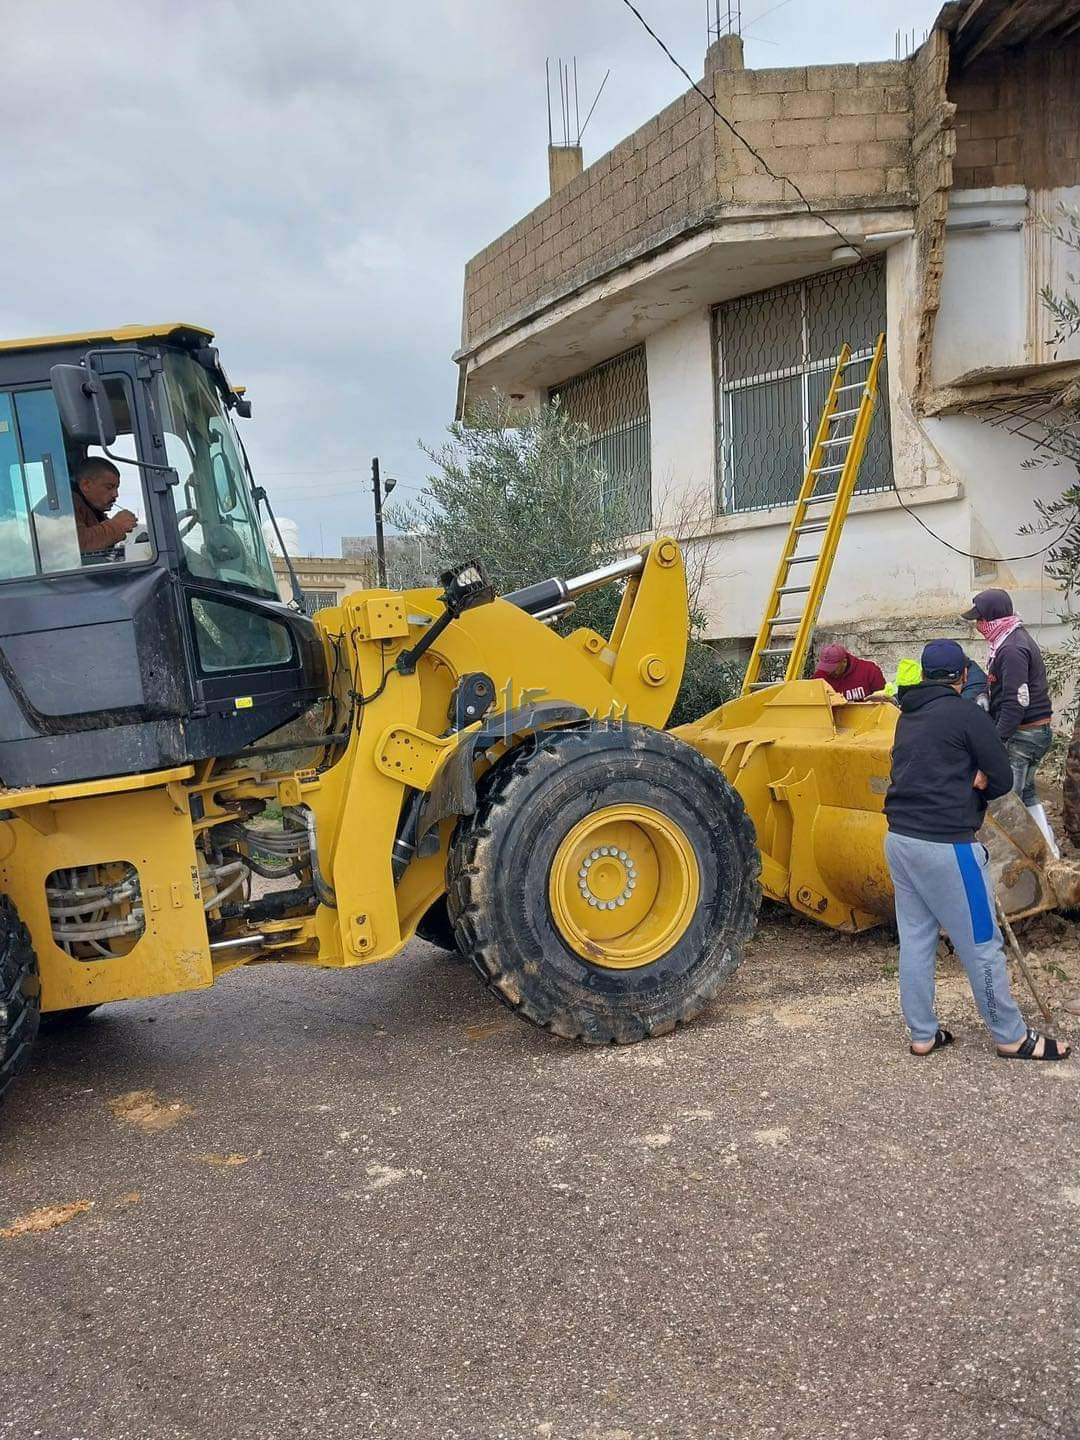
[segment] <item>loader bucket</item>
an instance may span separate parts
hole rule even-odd
[[[884,852],[886,822],[883,810],[898,710],[890,702],[847,702],[820,679],[784,682],[738,699],[674,732],[708,756],[740,792],[755,828],[762,861],[761,882],[765,895],[842,932],[858,932],[894,918],[894,896]],[[992,804],[980,837],[988,850],[996,889],[1007,916],[1018,919],[1046,911],[1080,906],[1080,864],[1055,859],[1018,797],[1011,794]]]

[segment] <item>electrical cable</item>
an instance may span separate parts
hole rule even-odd
[[[1035,558],[1045,553],[1062,540],[1068,531],[1080,521],[1080,512],[1074,514],[1072,518],[1064,522],[1058,534],[1043,546],[1033,551],[1022,554],[1005,556],[986,556],[967,551],[951,543],[938,534],[910,507],[905,503],[893,478],[891,484],[893,493],[900,507],[936,541],[946,548],[963,557],[991,564],[1008,563]]]
[[[791,2],[791,0],[779,0],[779,2],[754,16],[746,23],[751,28],[762,20],[771,15]]]
[[[380,682],[375,690],[366,696],[355,690],[350,690],[350,698],[355,705],[362,707],[375,701],[382,695],[391,674],[398,673],[394,667],[387,668],[385,650],[381,654],[382,672]],[[359,631],[355,628],[352,632],[352,640],[355,649],[357,643],[356,638]]]
[[[822,221],[845,245],[865,255],[858,243],[847,237],[824,215],[815,209],[796,183],[787,176],[777,174],[754,147],[741,135],[735,125],[725,117],[708,94],[701,88],[645,19],[632,0],[622,0],[623,4],[631,11],[646,31],[699,95],[705,100],[719,120],[744,147],[771,178],[789,185],[806,208],[808,214]],[[1062,540],[1068,531],[1080,521],[1080,511],[1064,524],[1058,534],[1043,546],[1033,551],[1011,556],[986,556],[967,551],[951,543],[935,532],[903,499],[894,478],[891,483],[893,492],[900,507],[937,542],[946,548],[963,557],[987,563],[1007,563],[1035,558],[1045,553]],[[772,9],[780,9],[787,0],[782,1]],[[756,18],[761,20],[771,9]]]
[[[808,214],[822,222],[840,239],[844,246],[853,249],[861,257],[865,258],[865,253],[859,244],[847,236],[823,214],[814,208],[801,189],[790,177],[776,173],[762,156],[740,133],[736,126],[722,113],[708,94],[692,77],[646,20],[632,0],[622,0],[623,4],[631,11],[646,31],[693,88],[706,102],[720,121],[743,146],[770,177],[789,186],[805,207]]]

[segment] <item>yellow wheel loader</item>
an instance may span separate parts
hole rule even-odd
[[[884,809],[898,709],[891,702],[847,701],[820,678],[767,685],[673,732],[712,760],[738,791],[753,822],[761,856],[761,884],[765,895],[816,921],[841,931],[860,932],[894,918],[894,892],[883,848],[887,828]],[[1080,908],[1080,865],[1052,854],[1042,834],[1015,793],[992,803],[979,836],[990,854],[990,869],[997,898],[1009,920],[1020,920],[1051,910]]]
[[[205,987],[229,968],[274,960],[338,969],[394,957],[418,930],[456,944],[495,995],[521,1017],[560,1035],[597,1043],[637,1041],[695,1015],[736,965],[759,906],[757,846],[740,797],[702,753],[662,731],[681,680],[687,633],[686,581],[678,545],[662,538],[636,556],[578,579],[552,580],[497,599],[474,565],[445,576],[441,589],[358,592],[312,618],[280,600],[258,513],[266,495],[254,484],[235,422],[251,405],[226,376],[208,330],[171,324],[0,344],[0,1092],[27,1060],[41,1019],[75,1021],[103,1003]],[[625,587],[611,636],[581,628],[564,640],[546,624],[586,588],[621,581]]]

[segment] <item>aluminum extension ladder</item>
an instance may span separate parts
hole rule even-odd
[[[881,334],[872,352],[852,360],[848,345],[843,347],[834,373],[763,620],[748,663],[742,691],[743,695],[779,682],[759,678],[765,657],[787,656],[784,680],[801,679],[806,657],[864,455],[877,399],[879,374],[886,338]],[[835,488],[818,491],[820,482],[828,483],[837,476]],[[813,564],[807,581],[805,566]],[[865,374],[850,377],[867,366]]]

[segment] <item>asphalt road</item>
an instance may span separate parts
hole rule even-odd
[[[0,1436],[52,1440],[224,1440],[356,1436],[533,1440],[677,1440],[848,1437],[1074,1437],[1080,1435],[1077,1263],[1080,1256],[1079,1066],[1008,1065],[994,1060],[957,975],[942,982],[942,1008],[960,1043],[927,1061],[909,1058],[898,1029],[890,946],[769,920],[723,1003],[679,1035],[625,1050],[590,1051],[526,1030],[488,999],[468,972],[419,943],[397,962],[345,974],[267,967],[229,975],[211,992],[104,1009],[84,1031],[43,1038],[36,1067],[8,1100],[0,1124],[0,1228],[45,1205],[93,1202],[56,1229],[0,1237]]]

